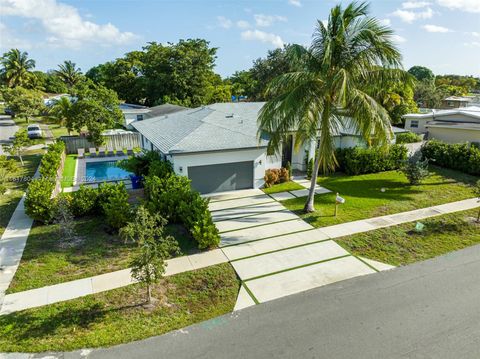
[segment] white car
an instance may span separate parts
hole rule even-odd
[[[43,137],[41,128],[40,127],[38,124],[32,124],[27,127],[27,132],[28,138],[32,139],[33,138],[41,138]]]

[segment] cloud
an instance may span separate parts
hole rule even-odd
[[[32,47],[31,43],[25,40],[16,37],[12,34],[7,25],[1,22],[0,23],[0,30],[1,36],[0,49],[5,49],[18,48],[23,50],[27,50]]]
[[[284,43],[280,36],[276,35],[276,34],[264,32],[259,30],[247,30],[241,33],[241,38],[245,40],[255,40],[260,41],[264,43],[269,43],[276,47],[282,47]]]
[[[423,26],[422,27],[422,28],[431,33],[445,33],[453,31],[445,27],[434,25],[428,24]]]
[[[391,24],[391,20],[389,19],[383,19],[379,20],[380,24],[386,26],[392,25]]]
[[[242,20],[238,20],[236,24],[238,28],[245,29],[250,27],[250,23],[248,21]]]
[[[391,40],[397,43],[404,43],[408,40],[407,39],[399,35],[395,34],[394,34],[390,36]]]
[[[227,29],[231,28],[231,27],[233,23],[231,20],[223,16],[217,16],[217,20],[220,27]]]
[[[75,7],[53,0],[0,0],[0,6],[3,16],[15,16],[38,20],[44,29],[48,34],[48,42],[67,47],[78,48],[84,43],[88,42],[99,43],[109,45],[114,44],[118,45],[128,43],[138,37],[130,32],[122,32],[117,27],[110,23],[101,25],[84,19]]]
[[[464,44],[465,46],[470,47],[480,47],[480,42],[474,41],[473,42],[465,43]]]
[[[407,9],[414,9],[423,8],[428,6],[432,4],[430,2],[422,1],[408,1],[403,3],[402,4],[402,8]]]
[[[416,20],[421,19],[428,19],[433,17],[433,11],[429,6],[422,11],[420,12],[416,12],[400,9],[398,9],[392,13],[392,17],[393,16],[400,18],[403,22],[411,23]]]
[[[300,1],[301,0],[288,0],[288,2],[289,4],[297,7],[301,7],[302,5]]]
[[[471,32],[471,35],[475,37],[480,37],[480,32]]]
[[[452,10],[459,10],[467,12],[476,13],[480,13],[480,0],[437,0],[438,5],[448,8]]]
[[[285,22],[287,21],[287,18],[283,16],[275,15],[274,15],[255,14],[254,17],[256,25],[260,27],[268,27],[272,25],[273,23],[278,21]]]

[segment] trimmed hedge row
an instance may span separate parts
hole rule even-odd
[[[422,139],[423,138],[419,135],[415,133],[411,132],[403,132],[405,133],[400,133],[396,134],[396,144],[413,143],[420,142]]]
[[[164,177],[152,176],[147,176],[144,181],[145,185],[145,196],[147,200],[146,207],[151,211],[157,213],[173,222],[182,223],[190,232],[193,237],[197,242],[200,249],[217,246],[220,241],[218,230],[214,224],[210,213],[208,209],[208,200],[201,197],[199,193],[193,190],[190,185],[190,181],[187,177],[170,174]]]
[[[478,147],[471,144],[449,144],[436,140],[431,140],[424,144],[421,150],[423,158],[429,160],[432,164],[451,169],[462,171],[462,172],[474,175],[480,175],[480,150]]]
[[[25,203],[25,210],[27,215],[36,220],[43,222],[50,222],[53,208],[52,193],[55,187],[56,175],[61,162],[61,156],[65,149],[65,145],[63,141],[59,141],[49,145],[47,151],[43,156],[39,167],[40,178],[32,180],[29,184],[26,192]]]
[[[379,148],[359,148],[359,147],[340,149],[336,149],[336,157],[339,164],[339,170],[349,175],[355,175],[380,172],[398,169],[401,165],[408,157],[408,151],[406,147],[402,145],[391,145],[386,151]]]

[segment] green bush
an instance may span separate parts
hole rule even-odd
[[[208,200],[201,197],[198,192],[192,190],[189,179],[183,176],[179,176],[172,174],[162,178],[155,176],[149,176],[145,178],[145,196],[147,200],[147,208],[153,213],[158,213],[172,222],[182,223],[189,231],[198,244],[199,248],[203,248],[212,247],[218,245],[220,238],[217,229],[214,224],[208,209]]]
[[[423,160],[418,156],[413,156],[408,159],[404,161],[400,169],[401,172],[406,176],[408,180],[411,185],[418,185],[425,178],[429,176],[428,165],[428,159]]]
[[[411,143],[420,142],[422,139],[423,138],[419,135],[415,133],[411,132],[406,132],[402,133],[398,133],[396,136],[396,143],[399,144]]]
[[[39,171],[41,176],[52,180],[56,179],[57,172],[61,162],[61,158],[62,154],[65,150],[65,145],[63,141],[59,141],[49,145],[47,151],[43,156],[40,165]]]
[[[154,151],[148,151],[144,150],[142,154],[137,156],[133,156],[123,160],[119,162],[118,166],[138,176],[154,175],[160,177],[162,177],[173,172],[172,164],[168,161],[163,161],[160,154]]]
[[[53,202],[51,198],[55,183],[48,178],[38,178],[40,179],[35,179],[30,182],[26,192],[26,197],[24,202],[26,214],[33,219],[47,224],[52,218]]]
[[[75,216],[83,216],[91,214],[97,209],[97,206],[99,194],[99,190],[93,188],[88,186],[81,185],[77,191],[72,193],[71,207],[72,211]]]
[[[336,157],[339,165],[339,169],[349,175],[355,175],[380,172],[398,169],[408,156],[408,151],[404,145],[392,145],[386,151],[376,147],[368,148],[359,148],[359,147],[340,149],[336,149]]]
[[[123,182],[116,184],[104,184],[99,187],[98,202],[105,216],[106,222],[111,228],[117,230],[125,226],[131,217],[131,209],[128,201],[129,195]]]
[[[436,140],[431,140],[424,144],[421,151],[424,159],[429,159],[431,163],[443,167],[457,170],[477,176],[480,175],[480,149],[473,145],[466,144],[449,144]]]
[[[314,165],[314,161],[312,157],[308,162],[307,166],[307,170],[306,173],[307,179],[311,179],[313,173]]]

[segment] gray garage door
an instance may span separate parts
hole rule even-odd
[[[253,161],[249,161],[245,162],[239,162],[224,164],[197,166],[188,167],[188,176],[191,180],[192,186],[201,193],[205,193],[227,191],[233,190],[253,188]]]

